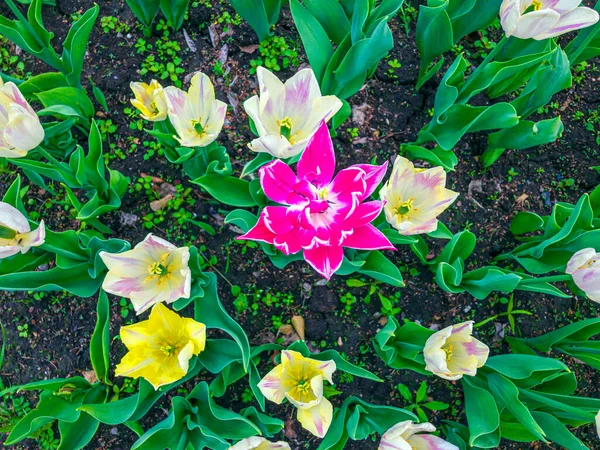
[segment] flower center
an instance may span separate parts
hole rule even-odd
[[[407,201],[401,202],[399,208],[398,206],[397,214],[401,216],[405,216],[406,215],[410,212],[414,210],[415,210],[414,205],[414,198],[412,198]]]
[[[154,262],[153,264],[149,266],[148,270],[151,276],[152,275],[157,275],[162,276],[168,273],[168,272],[167,268],[160,263],[158,262]]]
[[[172,356],[178,349],[179,348],[175,345],[168,344],[161,347],[160,348],[160,349],[164,354],[168,356]]]
[[[204,137],[206,134],[206,127],[205,127],[201,124],[202,118],[199,119],[201,120],[192,120],[191,123],[195,131],[199,137]]]
[[[533,1],[530,5],[525,7],[525,11],[526,11],[531,8],[531,10],[536,11],[541,10],[544,5],[544,4],[543,0],[533,0]]]
[[[442,350],[446,353],[446,359],[448,362],[451,358],[453,354],[453,347],[451,344],[444,348],[443,346]]]
[[[320,189],[317,193],[318,197],[322,200],[327,200],[329,195],[329,191],[327,187]]]
[[[306,379],[302,379],[298,381],[298,383],[297,387],[299,392],[303,394],[307,394],[309,391],[310,387],[310,383]]]
[[[160,111],[159,110],[156,102],[154,101],[150,104],[150,108],[151,112],[155,115],[158,115]]]

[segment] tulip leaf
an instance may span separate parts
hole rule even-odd
[[[239,207],[251,207],[256,206],[256,202],[250,192],[250,182],[241,179],[229,176],[223,176],[216,174],[208,174],[192,180],[192,183],[199,185],[218,201],[227,205]]]
[[[290,7],[293,19],[295,23],[303,43],[304,48],[311,66],[322,87],[321,79],[322,80],[327,66],[334,52],[333,47],[325,30],[318,20],[300,4],[299,0],[290,0]]]
[[[272,437],[281,431],[284,427],[284,422],[279,419],[271,417],[256,410],[255,406],[240,410],[240,414],[253,423],[257,427],[260,429],[260,435],[268,438]]]
[[[127,4],[140,22],[147,28],[150,28],[158,12],[160,5],[160,0],[126,0]]]
[[[417,145],[402,144],[401,149],[408,158],[412,160],[419,159],[430,163],[435,166],[441,166],[447,171],[454,171],[456,166],[458,163],[458,159],[455,153],[451,150],[445,150],[438,146],[432,149],[428,149]]]
[[[379,251],[370,251],[364,260],[364,264],[359,268],[357,272],[369,276],[374,279],[384,282],[392,286],[400,287],[405,285],[401,274],[397,266],[394,264]]]
[[[172,408],[168,417],[150,429],[134,443],[131,450],[162,450],[166,449],[175,450],[189,448],[210,448],[216,450],[226,450],[231,447],[226,440],[240,440],[260,433],[260,428],[245,417],[217,405],[211,397],[207,382],[200,382],[187,397],[173,397],[172,402]]]
[[[179,30],[181,27],[185,18],[188,8],[189,0],[160,0],[160,9],[170,25],[176,30]]]
[[[425,364],[422,352],[426,342],[429,337],[435,332],[412,322],[408,322],[401,326],[394,317],[390,317],[387,323],[376,335],[373,341],[375,349],[384,362],[390,367],[397,370],[406,369],[412,370],[422,374],[430,374],[425,369]]]
[[[100,382],[108,384],[108,374],[110,370],[110,314],[110,308],[107,294],[101,289],[99,294],[97,308],[97,320],[95,328],[90,341],[90,359],[97,378]]]
[[[500,441],[500,418],[497,405],[492,395],[488,391],[477,386],[467,377],[461,378],[465,401],[466,415],[470,433],[470,438],[469,445],[478,447],[489,448],[497,448]]]
[[[62,70],[71,86],[77,87],[81,86],[81,78],[83,67],[84,59],[90,34],[92,30],[99,13],[99,6],[96,4],[82,15],[71,27],[63,43],[63,51],[61,60],[63,68]]]

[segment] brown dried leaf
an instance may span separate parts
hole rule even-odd
[[[164,209],[167,205],[168,201],[172,199],[173,195],[172,194],[168,194],[168,195],[164,197],[159,200],[152,201],[150,204],[151,209],[156,212],[157,211]]]
[[[257,44],[250,44],[252,45],[244,46],[240,46],[239,49],[243,52],[249,54],[253,54],[259,47],[259,45]]]
[[[300,338],[301,340],[305,340],[305,321],[303,317],[301,316],[293,316],[292,321],[291,319],[292,325],[293,327]]]
[[[286,336],[291,334],[293,332],[293,328],[292,325],[286,324],[284,324],[279,327],[278,332],[279,333]]]
[[[216,48],[220,41],[220,37],[218,32],[217,32],[215,24],[211,24],[208,28],[210,40],[213,47]]]
[[[87,371],[83,371],[82,374],[85,379],[91,384],[93,384],[97,382],[98,381],[97,376],[94,370],[91,370]]]

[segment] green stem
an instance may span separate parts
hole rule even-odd
[[[544,277],[536,278],[535,281],[537,283],[541,282],[548,283],[559,282],[572,281],[572,276],[568,274],[562,274],[564,275],[560,275]],[[530,280],[533,281],[535,280]]]
[[[522,315],[533,315],[531,312],[523,310],[512,310],[514,311],[509,311],[501,313],[496,314],[474,325],[474,328],[478,328],[486,324],[491,321],[505,316],[521,314]]]
[[[467,90],[468,88],[493,60],[503,48],[508,40],[505,35],[503,37],[475,70],[470,74],[468,78],[465,82],[460,89],[459,97],[463,97],[463,95]],[[463,100],[463,103],[466,103],[470,97],[470,96]]]

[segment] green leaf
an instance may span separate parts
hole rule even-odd
[[[321,87],[326,68],[334,52],[332,45],[326,32],[317,19],[302,6],[298,0],[290,0],[290,7],[293,19],[297,28],[303,43],[304,48],[311,66]]]
[[[137,18],[146,28],[150,28],[158,12],[160,5],[160,0],[126,0],[128,5]]]
[[[188,9],[189,0],[160,0],[160,8],[163,14],[167,20],[169,24],[173,26],[175,30],[179,30],[181,27]]]
[[[420,8],[417,22],[416,41],[420,56],[420,69],[416,89],[420,89],[426,81],[432,77],[440,68],[441,64],[436,65],[431,71],[429,68],[434,59],[448,50],[452,48],[454,43],[452,25],[446,9],[448,5],[448,0],[429,6],[421,5]]]
[[[398,384],[397,387],[398,391],[399,391],[403,398],[412,403],[413,401],[412,393],[411,392],[407,386],[403,384]]]
[[[63,44],[62,62],[63,72],[66,75],[69,85],[76,87],[80,87],[82,70],[89,37],[99,13],[99,6],[95,5],[83,14],[71,27]]]
[[[476,447],[491,448],[496,448],[500,441],[500,418],[497,405],[492,395],[488,391],[477,386],[467,377],[461,378],[464,393],[466,413],[470,434],[469,445]]]
[[[416,403],[420,403],[424,401],[427,397],[427,382],[423,381],[420,386],[417,392],[416,397]]]
[[[97,320],[95,328],[90,341],[90,359],[95,373],[98,380],[103,383],[108,384],[108,376],[110,369],[110,308],[108,298],[104,291],[100,290],[97,307]]]
[[[251,207],[256,206],[256,202],[250,192],[250,182],[241,179],[229,176],[223,176],[215,174],[208,174],[191,181],[199,185],[218,201],[225,204],[238,207]]]
[[[394,264],[379,251],[370,251],[364,260],[364,263],[358,271],[358,273],[364,274],[393,286],[399,287],[404,286],[403,278],[397,266]]]

